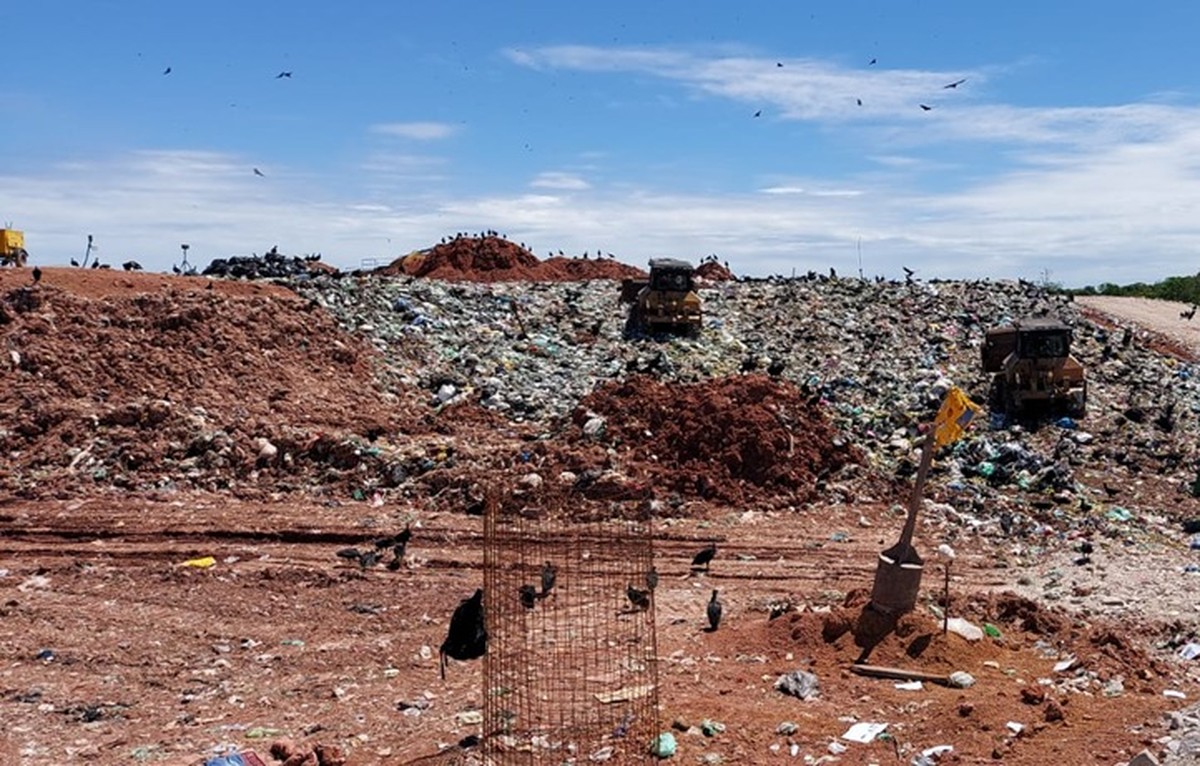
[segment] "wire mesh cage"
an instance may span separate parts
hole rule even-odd
[[[485,610],[489,639],[484,665],[484,750],[488,764],[583,764],[591,759],[626,763],[651,762],[650,743],[658,733],[657,675],[652,524],[649,516],[632,507],[589,518],[577,507],[566,513],[523,507],[512,499],[489,499],[485,513],[484,558]]]

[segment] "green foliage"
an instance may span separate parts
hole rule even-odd
[[[1200,304],[1200,272],[1193,276],[1173,276],[1153,284],[1138,282],[1123,286],[1110,283],[1102,283],[1097,286],[1090,286],[1066,291],[1074,295],[1095,295],[1143,297],[1175,301],[1192,304]]]

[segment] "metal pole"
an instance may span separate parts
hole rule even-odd
[[[911,550],[911,543],[915,528],[917,516],[922,499],[924,487],[932,460],[935,441],[933,428],[927,435],[923,445],[921,458],[905,524],[899,542],[901,548],[905,551]],[[907,558],[906,552],[903,558]]]

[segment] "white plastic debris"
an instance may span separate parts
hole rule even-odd
[[[842,739],[865,744],[871,742],[888,727],[888,723],[866,722],[860,722],[852,725],[841,737]]]
[[[954,617],[947,620],[946,625],[948,631],[956,634],[969,641],[980,641],[984,636],[984,631],[980,628],[961,618]]]
[[[923,690],[923,683],[919,680],[914,680],[912,681],[895,683],[895,689],[905,691],[919,691]]]

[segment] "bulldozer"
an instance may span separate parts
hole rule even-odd
[[[1065,415],[1075,418],[1083,417],[1086,410],[1087,384],[1084,366],[1069,353],[1073,335],[1071,328],[1060,320],[1046,317],[1037,317],[1017,320],[987,331],[981,353],[984,372],[993,374],[991,393],[992,408],[1014,417],[1031,417]]]
[[[28,254],[24,246],[24,232],[10,228],[0,228],[0,265],[13,265],[19,267],[24,267],[28,259]]]
[[[647,280],[623,280],[621,299],[629,305],[625,331],[626,338],[669,334],[698,338],[702,324],[702,302],[695,290],[695,269],[689,261],[666,258],[657,258],[649,260],[650,272]]]

